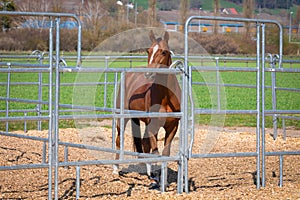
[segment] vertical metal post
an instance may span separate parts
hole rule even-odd
[[[24,120],[24,133],[28,132],[27,131],[27,122],[28,121]],[[24,112],[24,117],[28,116],[27,115],[27,112]]]
[[[39,73],[38,78],[38,101],[41,102],[42,100],[42,73]],[[38,116],[41,116],[41,107],[42,109],[41,103],[38,103],[37,108],[37,112]],[[42,122],[39,120],[37,123],[37,129],[40,131],[42,128]],[[43,55],[40,55],[40,59],[39,60],[40,64],[43,64]]]
[[[77,66],[80,67],[81,65],[81,46],[82,40],[81,42],[82,38],[82,27],[80,21],[79,17],[78,19],[77,17],[76,19],[78,23],[78,34],[77,49]]]
[[[80,166],[76,166],[76,200],[79,199],[80,195]]]
[[[68,162],[68,153],[69,152],[68,148],[69,150],[68,146],[65,146],[64,149],[64,162]],[[65,168],[67,168],[66,166]]]
[[[190,70],[188,64],[188,30],[191,19],[190,19],[186,21],[184,29],[185,35],[185,39],[184,60],[184,70],[183,77],[182,96],[182,100],[181,98],[182,104],[181,111],[184,115],[180,118],[183,122],[183,126],[181,127],[184,131],[182,133],[183,143],[182,148],[183,146],[183,155],[182,161],[183,159],[184,179],[184,183],[185,187],[184,189],[187,194],[188,192],[188,158],[189,154],[188,141],[188,128],[189,130],[188,123],[189,118],[188,113],[188,107],[189,87],[190,87],[189,82],[190,84],[188,75],[190,74]]]
[[[42,162],[43,164],[46,163],[46,147],[47,149],[46,141],[43,142],[43,146],[42,153],[43,151],[42,158]]]
[[[58,199],[58,166],[59,162],[58,158],[58,154],[59,144],[58,146],[59,138],[59,106],[60,86],[60,73],[59,71],[60,63],[60,19],[58,16],[55,21],[56,23],[56,54],[55,73],[55,99],[54,106],[55,104],[54,113],[54,131],[55,129],[54,137],[55,143],[54,141],[55,147],[55,176],[54,174],[55,199]]]
[[[6,96],[6,117],[9,117],[9,100],[8,100],[10,96],[10,90],[11,76],[11,72],[9,71],[7,75],[7,81]],[[6,125],[6,131],[8,134],[9,128],[9,123],[7,120]],[[7,63],[8,68],[10,71],[11,67],[11,64],[9,63]]]
[[[48,174],[48,199],[52,199],[52,178],[53,172],[52,174],[53,162],[53,149],[52,145],[53,141],[52,142],[53,122],[53,106],[52,102],[53,88],[53,37],[53,30],[54,26],[53,25],[53,21],[52,17],[50,17],[50,21],[49,38],[49,71],[50,69],[49,76],[49,84],[48,107],[49,125],[48,123],[49,128],[48,135],[48,145],[49,143],[48,150],[48,161],[49,165]]]
[[[282,153],[279,157],[279,165],[280,163],[279,170],[280,179],[279,182],[279,187],[282,187],[283,185],[283,156]]]
[[[257,171],[256,184],[258,190],[260,187],[260,136],[261,138],[260,133],[260,25],[257,21],[256,26],[256,43],[257,47],[256,51],[256,66],[257,70],[256,75],[256,109],[257,113],[256,118],[256,153],[257,155],[256,166]]]
[[[117,89],[118,91],[118,74],[116,71],[114,81],[114,97],[113,95],[114,102],[113,106],[114,110],[114,115],[116,112],[115,113],[116,108],[117,98],[118,93]],[[115,145],[116,141],[116,117],[114,117],[112,121],[112,149],[116,149],[116,143]]]
[[[262,118],[262,126],[261,124],[262,136],[262,155],[261,161],[262,159],[262,187],[265,187],[265,25],[263,22],[261,25],[262,29],[261,33],[262,35],[262,39],[261,43],[262,43],[261,53],[262,67],[261,65],[262,73],[262,84],[261,88],[262,102],[262,114],[261,112]]]
[[[103,107],[106,108],[107,104],[107,72],[105,72],[104,75],[104,96],[103,94],[104,98],[104,102],[103,100],[104,104]],[[105,65],[105,69],[109,68],[108,67],[108,65]]]
[[[286,119],[282,118],[282,123],[283,135],[283,139],[286,140],[286,131],[285,120]]]
[[[124,110],[125,108],[124,104],[125,96],[125,72],[123,72],[121,73],[120,88],[120,113],[121,115],[124,114]],[[121,117],[120,120],[120,159],[123,160],[124,158],[124,136],[125,126],[124,117]]]
[[[216,82],[217,86],[216,84],[217,90],[217,100],[218,110],[221,110],[220,94],[220,74],[219,70],[216,70]],[[214,58],[216,59],[216,67],[219,68],[219,57]]]
[[[161,165],[161,175],[160,180],[161,180],[160,184],[161,192],[165,192],[165,188],[167,184],[167,162],[162,162]]]
[[[189,125],[191,133],[190,131],[190,137],[189,150],[188,158],[191,158],[192,156],[192,149],[194,142],[194,104],[192,92],[192,68],[189,72],[189,95],[190,107],[189,111],[191,112],[190,115],[190,122],[191,124]]]
[[[290,12],[289,15],[289,42],[291,42],[292,26],[292,16],[293,12]]]
[[[273,71],[271,73],[271,78],[272,86],[271,84],[272,96],[272,110],[276,110],[277,106],[276,89],[276,73],[277,72]],[[277,114],[273,114],[273,139],[275,140],[277,137]],[[271,68],[275,69],[276,67],[276,63],[275,65],[276,59],[275,61],[276,57],[271,57]]]

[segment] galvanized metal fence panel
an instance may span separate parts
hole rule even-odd
[[[40,141],[43,143],[43,158],[41,163],[10,166],[0,166],[0,170],[13,170],[35,168],[48,168],[48,198],[58,199],[58,167],[76,166],[76,198],[80,198],[80,167],[84,165],[112,164],[125,164],[149,162],[158,162],[162,164],[162,182],[166,178],[165,169],[168,162],[178,161],[178,172],[177,193],[188,192],[188,159],[207,158],[238,157],[256,157],[257,181],[257,188],[260,189],[260,179],[262,179],[261,185],[265,188],[265,164],[266,156],[280,156],[280,186],[282,186],[283,162],[283,156],[300,154],[299,150],[282,152],[265,152],[265,116],[270,115],[274,118],[274,140],[277,136],[277,121],[280,117],[283,122],[288,119],[299,120],[300,110],[278,110],[276,103],[277,91],[281,90],[295,92],[300,92],[299,88],[276,87],[276,73],[300,73],[299,68],[284,68],[282,54],[282,29],[280,24],[275,21],[256,19],[233,18],[198,16],[194,16],[188,19],[185,25],[185,55],[176,57],[182,62],[183,70],[167,69],[132,68],[112,68],[108,67],[110,59],[115,59],[115,56],[86,56],[85,59],[98,60],[103,61],[103,68],[89,67],[82,66],[81,45],[81,27],[79,19],[75,15],[59,13],[0,12],[0,15],[41,16],[48,16],[51,20],[51,26],[49,30],[49,53],[36,51],[30,56],[8,56],[1,55],[0,59],[8,58],[37,59],[37,64],[26,64],[18,62],[0,62],[0,73],[7,74],[7,81],[0,82],[0,86],[6,87],[6,94],[0,97],[0,101],[5,102],[5,110],[0,110],[0,121],[6,123],[6,130],[0,133],[2,135]],[[134,117],[175,117],[180,118],[180,139],[177,155],[169,157],[141,154],[124,149],[124,129],[121,133],[121,149],[117,151],[114,145],[110,148],[92,146],[59,141],[59,120],[78,119],[108,118],[113,120],[120,119],[123,124],[125,119]],[[107,97],[107,87],[113,87],[113,98],[116,100],[118,79],[123,83],[126,72],[156,72],[170,74],[177,74],[181,77],[182,97],[181,107],[182,111],[178,113],[149,113],[125,110],[122,103],[120,109],[116,109],[116,103],[109,104]],[[257,54],[255,58],[233,57],[190,56],[188,49],[188,27],[192,20],[217,20],[247,22],[256,24]],[[221,114],[247,114],[256,116],[256,152],[249,152],[196,154],[192,152],[194,137],[194,116],[204,114],[216,115]],[[230,72],[255,73],[256,77],[254,84],[232,84],[226,83],[221,87],[235,87],[256,90],[256,109],[234,110],[223,109],[221,103],[220,84],[220,72]],[[74,85],[80,86],[93,85],[104,85],[103,106],[87,106],[61,103],[60,96],[60,88]],[[78,51],[76,57],[60,56],[60,17],[72,17],[78,22]],[[70,147],[121,154],[121,160],[91,160],[70,162],[67,155]],[[217,109],[196,107],[193,98],[193,87],[207,86],[217,87]],[[9,132],[9,122],[24,121],[24,132],[26,132],[26,122],[37,121],[37,129],[41,130],[43,121],[48,122],[48,138],[43,138],[28,136],[24,134],[14,134]],[[277,25],[279,29],[279,43],[278,55],[265,54],[265,27],[268,23]],[[61,73],[101,73],[105,75],[104,81],[80,83],[62,83],[60,79]],[[37,99],[12,98],[10,88],[15,85],[37,85],[38,95]],[[193,81],[194,72],[200,70],[206,72],[216,72],[217,82],[212,83]],[[30,82],[15,82],[10,80],[13,73],[38,73],[38,80]],[[33,104],[37,107],[30,109],[11,109],[10,102]],[[272,89],[272,110],[267,110],[265,106],[266,90]],[[245,63],[245,67],[229,67],[225,65],[226,61],[234,61]],[[58,150],[59,146],[63,147],[65,153],[63,162],[58,162]],[[129,59],[130,67],[134,59],[145,59],[145,56],[122,56],[121,59]],[[266,72],[270,72],[272,76],[272,83],[269,87],[265,83]],[[189,60],[196,59],[201,61],[201,66],[189,66]],[[66,66],[67,59],[76,59],[76,66]],[[123,155],[142,156],[145,158],[133,159],[123,159]],[[205,60],[214,60],[215,67],[204,65]],[[49,97],[43,101],[42,93],[45,87]],[[112,127],[112,145],[115,138],[115,122]],[[42,82],[42,74],[48,74],[47,84]],[[114,76],[113,81],[107,78],[108,73]],[[124,88],[121,87],[121,99],[124,98]],[[248,63],[255,63],[256,67],[249,67]],[[300,62],[292,60],[288,60],[291,64]],[[48,162],[46,159],[47,145],[48,143]],[[28,116],[27,113],[35,113],[34,116]],[[94,114],[95,111],[104,113]],[[56,39],[54,48],[54,34]],[[24,116],[17,115],[24,112]],[[266,67],[267,61],[270,67]],[[81,114],[82,110],[87,114]],[[46,60],[49,64],[44,64]],[[222,61],[224,66],[220,66]]]

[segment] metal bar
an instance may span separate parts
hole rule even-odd
[[[49,77],[48,106],[49,110],[48,111],[49,120],[48,127],[49,125],[48,138],[49,142],[48,143],[48,167],[49,165],[48,172],[48,199],[52,199],[52,180],[53,156],[52,140],[53,124],[53,108],[52,103],[53,87],[53,80],[52,82],[53,76],[53,67],[52,69],[53,63],[53,27],[54,29],[53,20],[51,16],[50,19],[49,39],[49,71],[50,69]]]
[[[8,72],[7,79],[6,94],[6,111],[5,115],[8,119],[9,115],[9,101],[7,100],[10,96],[10,86],[11,78],[11,74],[12,73]],[[6,131],[7,133],[9,128],[9,124],[7,121],[6,123]],[[8,66],[9,70],[11,67],[9,64]]]
[[[249,67],[248,68],[242,67],[244,68],[236,67],[220,67],[204,66],[192,66],[191,69],[195,71],[197,70],[198,71],[211,71],[228,72],[236,71],[239,72],[256,72],[257,70],[257,68]]]
[[[216,79],[217,95],[217,102],[218,110],[221,110],[220,90],[220,76],[219,63],[219,59],[218,57],[214,58],[216,59],[216,69],[217,67],[216,74]]]
[[[42,78],[42,73],[39,73],[38,78],[38,101],[42,101],[42,85],[43,87]],[[42,108],[42,105],[41,104],[37,104],[37,115],[40,116],[41,116],[41,112],[40,112]],[[40,131],[42,129],[42,125],[41,121],[38,121],[37,125],[37,129]],[[40,64],[43,64],[43,59],[40,59]]]
[[[125,86],[126,82],[125,76],[125,72],[123,72],[121,73],[120,84],[120,114],[122,114],[124,113],[125,103]],[[120,133],[117,134],[120,134],[120,159],[123,160],[124,160],[124,140],[125,124],[125,120],[122,116],[120,119]]]
[[[141,163],[154,162],[158,163],[163,162],[175,162],[179,160],[179,158],[177,157],[170,157],[164,156],[166,157],[146,158],[133,159],[117,160],[95,160],[81,161],[65,162],[61,162],[59,163],[59,167],[73,166],[78,166],[97,165],[104,165],[123,164],[130,164]],[[47,164],[22,164],[22,165],[2,166],[0,166],[0,170],[4,171],[8,170],[12,170],[29,169],[47,168],[50,166]]]
[[[42,163],[45,164],[46,162],[46,147],[47,149],[46,143],[46,139],[43,143],[42,156]]]
[[[0,62],[0,66],[5,66],[0,68],[1,70],[1,72],[9,72],[4,70],[9,68],[5,68],[6,66],[10,66],[13,68],[9,69],[12,71],[17,69],[21,69],[25,71],[23,72],[27,72],[28,70],[32,70],[31,68],[35,69],[35,70],[39,69],[41,70],[45,70],[49,68],[49,65],[45,64],[40,64],[42,63],[36,64],[23,63],[15,62]],[[16,67],[21,67],[19,68],[14,68]]]
[[[59,165],[60,167],[71,166],[78,166],[97,165],[107,165],[122,164],[126,164],[145,163],[154,163],[171,162],[175,162],[179,160],[179,159],[180,158],[172,156],[174,157],[163,156],[165,157],[147,158],[130,159],[118,160],[94,160],[82,161],[66,162],[60,162]]]
[[[279,158],[279,174],[280,178],[279,183],[279,187],[282,187],[283,185],[283,155],[280,155]]]
[[[28,121],[24,120],[24,133],[28,132],[27,131],[27,122]],[[27,115],[27,112],[25,112],[24,115],[25,119]]]
[[[49,116],[39,116],[41,117],[35,116],[21,116],[19,117],[0,117],[0,122],[5,122],[20,121],[32,121],[45,120],[45,121],[50,119]],[[7,129],[6,131],[8,131]]]
[[[286,131],[285,120],[286,119],[282,118],[282,122],[283,134],[283,139],[286,140]]]
[[[197,114],[224,114],[222,115],[227,114],[256,114],[260,112],[257,110],[223,110],[207,109],[199,109],[195,108],[194,113]]]
[[[49,165],[47,164],[23,164],[21,165],[5,166],[0,166],[0,171],[14,170],[29,169],[34,169],[45,168],[49,168]]]
[[[59,152],[58,153],[59,147],[58,143],[59,141],[59,104],[60,98],[59,100],[60,94],[60,71],[59,73],[60,61],[60,17],[57,17],[55,21],[56,27],[56,45],[55,52],[56,50],[55,75],[55,93],[54,112],[54,151],[55,156],[54,163],[55,161],[54,173],[55,171],[54,178],[54,185],[55,191],[54,189],[55,200],[59,199],[58,198],[58,167],[59,159],[58,161],[59,155],[58,156]]]
[[[73,72],[80,73],[113,73],[120,72],[118,73],[125,72],[130,72],[143,73],[147,72],[165,74],[181,74],[182,72],[178,69],[160,68],[118,68],[95,68],[90,68],[80,67],[82,68],[74,67],[62,67],[64,68],[60,68],[60,72],[69,73]]]
[[[260,187],[260,141],[261,137],[260,126],[260,102],[260,82],[261,78],[260,71],[260,24],[258,23],[256,23],[256,43],[257,47],[256,52],[256,66],[257,70],[256,75],[256,87],[257,85],[256,92],[256,137],[256,154],[257,158],[256,159],[256,188],[259,189]]]
[[[109,148],[92,146],[90,145],[79,144],[67,142],[60,142],[57,144],[64,146],[66,146],[76,148],[91,150],[96,151],[101,151],[111,153],[119,153],[122,151]],[[38,137],[25,135],[23,134],[16,134],[12,133],[0,132],[0,135],[25,139],[29,139],[39,141],[46,142],[49,140],[46,138]],[[128,151],[124,151],[125,156],[126,155],[143,157],[147,158],[151,158],[162,157],[154,154],[140,153]],[[45,146],[46,144],[43,146]]]
[[[296,151],[282,151],[270,152],[266,152],[266,156],[274,156],[287,155],[291,155],[289,156],[294,155],[300,155],[300,150]]]
[[[192,154],[191,158],[214,158],[231,157],[257,157],[257,153],[253,152],[234,152],[230,153],[216,153],[200,154]]]
[[[109,62],[110,59],[115,60],[115,62],[123,62],[127,60],[125,59],[133,59],[137,60],[144,61],[147,59],[147,55],[112,55],[108,56],[94,55],[90,55],[88,56],[81,56],[81,58],[86,60],[98,62],[101,61],[105,63],[105,61]],[[244,60],[245,64],[252,62],[255,63],[256,61],[256,57],[243,57],[223,56],[219,56],[218,54],[219,61],[224,61],[222,62],[230,61],[235,62],[233,61],[239,62]],[[210,62],[216,58],[216,56],[204,55],[190,55],[188,56],[189,60],[198,59],[196,60],[201,60],[201,62]],[[1,54],[0,57],[1,58],[3,59],[8,58],[20,59],[24,58],[29,59],[38,59],[38,55],[5,55]],[[300,63],[300,60],[282,59],[282,63],[292,63],[290,64],[296,63],[294,64]],[[65,55],[62,57],[66,60],[72,60],[77,59],[77,56],[73,56]],[[171,58],[178,59],[182,59],[185,57],[180,55],[179,55],[175,55]],[[2,65],[6,65],[8,63],[4,62],[0,62]],[[49,57],[45,55],[44,59],[49,59]]]
[[[276,69],[272,68],[265,68],[265,71],[268,72],[277,72],[292,73],[300,73],[300,69],[298,68],[274,68]]]
[[[67,144],[64,148],[64,162],[68,162],[68,153],[69,151],[68,148]]]
[[[261,153],[262,171],[262,187],[265,187],[265,147],[265,107],[265,69],[264,71],[265,65],[265,25],[263,22],[261,25],[262,29],[261,33],[262,37],[262,42],[261,40],[262,46],[261,53],[262,63],[262,67],[261,65],[262,71],[262,84],[261,89],[262,103],[261,107],[262,107],[261,115],[262,121],[261,119],[262,126],[261,124],[262,138],[262,145],[261,149],[262,153]]]
[[[76,199],[79,199],[80,197],[80,166],[76,166]]]
[[[161,174],[160,181],[161,179],[160,184],[160,186],[161,192],[165,192],[165,190],[167,183],[167,164],[166,162],[162,162],[161,167]]]
[[[113,100],[114,98],[113,107],[115,109],[117,109],[117,99],[118,91],[117,93],[118,87],[118,73],[115,73],[114,82],[115,83],[114,86],[114,91]],[[115,145],[116,137],[116,118],[113,118],[112,121],[112,149],[116,149],[116,143]],[[115,112],[112,114],[116,114]]]

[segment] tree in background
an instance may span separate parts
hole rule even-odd
[[[182,30],[183,31],[184,29],[183,28],[187,19],[188,15],[189,5],[189,0],[181,0],[180,3],[180,23],[182,27],[181,31]]]
[[[53,0],[52,5],[52,12],[59,12],[60,13],[64,11],[64,9],[63,9],[61,0]]]
[[[214,6],[213,4],[214,10],[214,16],[218,16],[219,14],[220,7],[219,0],[214,0]],[[218,33],[218,24],[217,20],[214,20],[214,27],[213,31],[215,35],[216,34]]]
[[[204,0],[190,0],[190,8],[194,8],[199,9],[202,7],[203,1]]]
[[[15,11],[16,6],[15,5],[14,1],[10,0],[3,0],[0,5],[1,5],[0,9],[3,11]],[[1,27],[3,31],[9,29],[11,26],[12,20],[10,16],[6,16],[2,15],[1,18]]]
[[[257,9],[258,8],[267,8],[271,9],[278,8],[288,9],[292,6],[293,0],[256,0]]]
[[[101,29],[100,24],[102,20],[101,19],[105,16],[109,14],[104,10],[101,2],[96,0],[88,0],[84,6],[83,11],[84,15],[83,22],[85,24],[85,28],[92,31],[98,32]]]
[[[50,12],[52,9],[52,5],[49,1],[45,0],[26,0],[24,1],[20,1],[17,6],[18,7],[17,10],[23,12]],[[35,27],[37,28],[42,27],[46,24],[49,19],[48,17],[36,16],[25,16],[20,19],[22,20],[17,20],[16,23],[17,26],[22,26],[22,25],[25,21],[25,28],[28,24],[29,27]]]
[[[297,10],[295,16],[295,18],[293,20],[293,24],[298,25],[300,26],[300,6],[297,6]]]
[[[159,0],[157,1],[158,7],[161,10],[174,10],[178,9],[179,5],[179,0]]]
[[[243,7],[243,17],[246,18],[252,18],[253,16],[253,10],[254,4],[254,0],[244,0]],[[250,24],[249,22],[245,22],[246,36],[249,37],[250,35]]]
[[[148,20],[147,22],[148,26],[156,26],[157,22],[156,24],[156,0],[149,0],[148,2],[149,6],[148,11]]]

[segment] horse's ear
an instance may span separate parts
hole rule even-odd
[[[169,39],[169,33],[166,31],[164,35],[164,39],[167,43]]]
[[[149,37],[152,42],[156,42],[155,36],[152,30],[150,30]]]

